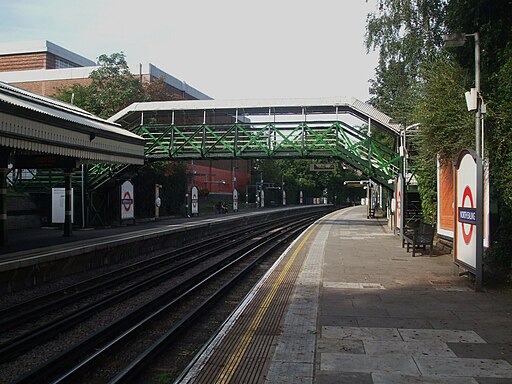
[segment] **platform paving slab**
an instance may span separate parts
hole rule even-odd
[[[370,374],[372,383],[455,383],[486,384],[512,381],[508,376],[507,344],[512,324],[510,313],[511,298],[491,293],[475,293],[468,285],[468,280],[458,277],[450,255],[412,258],[402,247],[397,237],[382,235],[375,225],[367,225],[359,220],[349,220],[357,213],[339,215],[342,225],[332,227],[324,256],[319,308],[315,383],[335,383],[341,374]],[[502,354],[492,353],[488,343],[496,342],[500,337]],[[447,359],[459,368],[440,369]],[[368,376],[356,377],[363,382],[368,382]],[[496,350],[500,350],[500,344],[493,344]]]
[[[372,373],[372,384],[478,384],[477,379],[465,377],[461,378],[450,377],[449,379],[445,378],[433,377],[419,376],[407,375],[399,373],[389,373],[385,372],[385,373],[380,372],[378,373]]]
[[[474,358],[417,357],[415,360],[417,365],[423,375],[430,376],[457,377],[485,377],[508,378],[512,383],[512,366],[504,360]]]
[[[449,347],[446,343],[439,341],[428,341],[423,340],[419,341],[364,341],[363,343],[366,354],[371,355],[400,355],[404,354],[416,357],[430,356],[443,357],[457,357],[456,355]]]
[[[454,352],[457,357],[470,358],[502,359],[512,364],[512,343],[484,343],[486,344],[478,343],[448,343],[449,348]]]
[[[450,330],[428,329],[399,329],[398,331],[404,341],[427,341],[436,340],[448,343],[485,343],[485,341],[475,332],[471,330]]]
[[[321,372],[316,372],[315,377],[314,383],[317,384],[373,384],[374,382],[370,373],[348,372],[338,372],[334,375],[331,373],[323,372],[319,371]]]
[[[343,372],[364,372],[368,373],[379,372],[399,372],[412,375],[421,375],[413,358],[407,355],[397,355],[381,356],[383,355],[372,356],[365,354],[324,353],[321,353],[320,360],[320,371]]]

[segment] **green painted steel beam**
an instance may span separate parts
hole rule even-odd
[[[357,129],[341,121],[313,121],[311,122],[274,123],[228,124],[208,124],[179,126],[175,125],[143,125],[141,130],[148,141],[146,152],[147,158],[157,160],[180,159],[184,160],[203,158],[212,159],[241,158],[249,159],[254,158],[330,158],[342,160],[383,184],[398,174],[401,157],[396,152]]]
[[[226,159],[233,158],[256,159],[260,158],[285,159],[295,158],[310,159],[326,158],[341,160],[388,188],[393,188],[388,183],[388,179],[393,179],[399,172],[402,157],[395,151],[371,137],[357,127],[353,127],[342,121],[328,121],[274,122],[250,123],[177,125],[149,124],[138,126],[133,131],[146,139],[145,156],[148,161],[178,159],[182,160],[199,159]],[[124,164],[97,164],[89,168],[88,178],[91,190],[100,187],[116,174],[127,168]],[[34,184],[43,185],[53,178],[42,172],[34,174]]]

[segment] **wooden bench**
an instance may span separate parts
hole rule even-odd
[[[421,222],[417,227],[413,228],[405,228],[404,231],[402,241],[402,248],[407,244],[407,253],[412,246],[412,256],[415,257],[416,250],[420,247],[425,250],[427,245],[430,247],[430,255],[432,257],[434,232],[435,232],[434,224],[428,224]]]

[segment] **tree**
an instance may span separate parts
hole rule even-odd
[[[437,206],[437,197],[436,160],[438,155],[442,164],[450,164],[458,152],[463,148],[474,146],[474,117],[467,112],[464,99],[464,92],[468,85],[468,79],[464,70],[456,63],[443,54],[439,55],[431,60],[422,64],[421,73],[422,82],[417,84],[417,97],[412,116],[415,121],[420,123],[420,128],[412,138],[412,143],[417,150],[415,161],[418,186],[421,197],[424,216],[435,222]]]
[[[178,100],[183,99],[178,95],[170,90],[169,86],[162,77],[157,79],[153,79],[142,83],[140,101],[157,101]]]
[[[419,68],[422,61],[437,52],[442,43],[443,21],[442,17],[444,1],[440,0],[379,0],[377,13],[368,15],[367,20],[366,45],[367,49],[379,49],[379,63],[376,69],[376,79],[372,81],[370,91],[373,96],[371,102],[378,108],[403,123],[410,121],[409,116],[412,110],[413,86],[417,81]]]
[[[142,83],[130,73],[124,53],[120,52],[109,55],[101,55],[98,60],[99,68],[91,72],[90,77],[91,81],[89,85],[74,84],[70,87],[58,89],[55,97],[60,100],[70,102],[100,117],[107,118],[134,102],[141,101],[173,100],[177,98],[162,78]],[[181,207],[186,187],[184,181],[184,166],[173,163],[156,163],[147,164],[139,169],[134,181],[138,191],[137,195],[137,212],[143,217],[151,217],[154,213],[154,200],[148,196],[154,196],[154,185],[159,184],[163,185],[161,214],[164,215],[178,212]]]
[[[68,102],[72,101],[72,96],[74,93],[74,104],[102,118],[108,118],[127,106],[141,98],[141,88],[139,80],[132,75],[129,69],[124,52],[110,54],[110,56],[103,54],[98,59],[99,68],[91,72],[90,76],[91,82],[88,86],[77,84],[71,86],[58,89],[55,95],[57,99]]]
[[[414,143],[418,151],[418,180],[425,216],[435,217],[436,182],[435,177],[435,160],[438,153],[443,161],[450,161],[462,148],[474,148],[474,115],[467,112],[463,95],[473,84],[474,74],[474,45],[471,38],[463,47],[440,51],[442,34],[451,32],[468,33],[480,32],[481,63],[480,67],[482,94],[487,104],[485,123],[487,131],[486,152],[490,162],[491,201],[497,202],[500,215],[499,226],[491,229],[495,239],[488,254],[494,254],[494,260],[500,260],[510,267],[511,256],[505,245],[512,234],[512,225],[509,218],[512,213],[512,134],[510,128],[512,124],[512,98],[511,94],[512,84],[512,0],[438,0],[434,1],[418,0],[380,0],[378,14],[368,16],[366,48],[379,47],[380,58],[377,76],[372,88],[373,103],[402,122],[421,122],[421,127]],[[486,266],[494,261],[487,259]]]
[[[92,108],[91,112],[101,117],[106,118],[110,117],[136,100],[140,97],[140,81],[132,75],[130,71],[123,52],[108,55],[101,55],[98,60],[100,68],[94,71],[90,75],[92,81],[89,87],[89,93],[92,99],[89,102]]]
[[[259,181],[262,173],[264,181],[280,186],[282,181],[284,181],[288,201],[291,203],[298,202],[300,191],[302,191],[306,197],[322,197],[325,189],[327,189],[330,201],[334,201],[334,196],[337,196],[337,202],[345,201],[347,197],[352,201],[358,200],[361,196],[361,190],[350,189],[342,184],[346,180],[355,180],[361,179],[356,173],[348,169],[344,169],[339,161],[327,160],[337,164],[337,168],[335,172],[314,172],[310,171],[310,165],[318,161],[314,160],[296,159],[283,159],[279,160],[258,160],[254,162],[254,175],[255,181]]]

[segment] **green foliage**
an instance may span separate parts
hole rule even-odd
[[[161,184],[160,195],[161,200],[160,213],[161,216],[174,215],[179,213],[183,205],[186,192],[186,165],[175,162],[155,162],[144,166],[139,169],[138,174],[133,181],[136,192],[136,197],[135,204],[138,216],[144,218],[154,216],[155,199],[155,184]]]
[[[449,0],[446,9],[446,24],[449,32],[471,33],[480,32],[481,56],[482,88],[484,95],[489,96],[493,94],[492,78],[508,60],[507,50],[509,50],[512,39],[512,6],[510,0],[503,0],[499,1],[493,0]],[[469,37],[468,42],[462,47],[451,49],[452,53],[463,68],[474,70],[474,49],[473,38]]]
[[[442,160],[450,161],[461,149],[467,147],[474,148],[474,114],[467,112],[464,93],[467,88],[467,79],[464,72],[456,63],[445,56],[440,54],[432,60],[425,62],[422,66],[421,74],[423,81],[418,84],[418,90],[412,117],[415,121],[420,123],[421,128],[414,137],[415,144],[422,159],[435,159],[438,153]]]
[[[373,96],[369,102],[380,110],[385,112],[391,116],[397,121],[405,123],[409,118],[412,106],[409,101],[412,99],[411,76],[406,72],[405,63],[392,59],[386,65],[381,58],[379,66],[376,69],[376,78],[370,81],[370,92]]]
[[[287,199],[290,204],[298,203],[300,191],[302,190],[305,198],[322,197],[327,188],[329,202],[333,202],[336,195],[336,203],[345,202],[347,198],[351,201],[356,201],[365,195],[364,191],[359,188],[350,188],[342,184],[346,180],[358,180],[362,178],[354,172],[343,167],[340,161],[327,160],[321,161],[323,163],[328,162],[337,164],[336,172],[314,172],[310,171],[310,164],[320,161],[313,160],[295,159],[291,160],[284,159],[282,160],[258,160],[254,162],[254,182],[259,181],[262,174],[264,182],[268,182],[280,186],[282,181],[284,181],[287,194]]]
[[[149,82],[145,82],[142,84],[140,101],[146,102],[147,101],[157,101],[178,100],[179,98],[176,94],[172,92],[170,88],[163,78],[157,78],[159,79],[154,79]]]
[[[74,95],[74,104],[102,118],[108,118],[122,109],[141,98],[141,89],[139,80],[131,75],[124,53],[120,53],[114,53],[109,56],[104,54],[98,58],[99,68],[91,72],[90,76],[91,82],[88,86],[76,84],[69,88],[62,88],[57,90],[55,98],[71,103],[73,93]]]
[[[434,223],[436,218],[437,204],[436,158],[439,154],[440,161],[449,165],[462,148],[474,148],[474,114],[467,112],[464,94],[467,84],[467,79],[463,70],[452,60],[439,53],[434,59],[424,62],[420,72],[423,81],[417,84],[417,97],[412,116],[414,120],[420,123],[420,129],[411,137],[417,152],[415,160],[418,184],[424,216]]]
[[[489,102],[490,114],[486,115],[486,120],[490,120],[491,124],[486,123],[487,127],[487,145],[489,149],[488,154],[490,159],[490,163],[497,165],[490,168],[491,180],[497,191],[499,202],[504,220],[501,221],[500,225],[508,228],[508,232],[512,233],[512,224],[509,219],[512,212],[512,128],[512,47],[505,52],[508,59],[493,78],[495,99]]]
[[[469,34],[478,32],[480,36],[480,53],[481,93],[487,102],[487,113],[484,118],[486,130],[486,154],[490,160],[491,206],[498,205],[499,225],[491,229],[492,246],[486,256],[486,273],[495,266],[510,268],[511,255],[506,243],[512,234],[512,224],[509,219],[512,214],[512,62],[512,14],[510,1],[480,0],[437,0],[431,1],[409,0],[379,0],[377,13],[368,17],[366,42],[367,48],[379,48],[380,58],[375,79],[372,84],[373,104],[405,125],[418,122],[422,125],[413,138],[413,146],[417,151],[415,166],[425,217],[435,218],[436,210],[436,157],[439,153],[442,162],[449,163],[462,148],[475,148],[474,114],[467,111],[463,93],[474,86],[475,60],[475,44],[471,35],[463,47],[445,49],[440,53],[442,34],[453,32]],[[452,59],[445,56],[447,52]]]
[[[140,83],[138,79],[131,75],[124,53],[115,53],[109,56],[105,55],[101,55],[98,60],[100,68],[94,71],[89,75],[92,80],[90,87],[91,96],[93,97],[92,104],[93,109],[91,112],[103,118],[107,118],[129,105],[138,98],[139,94]]]
[[[443,22],[442,17],[444,0],[421,1],[407,0],[378,0],[378,13],[368,15],[367,21],[366,46],[368,50],[379,48],[380,59],[376,72],[376,79],[372,81],[370,91],[373,96],[371,102],[378,108],[394,117],[397,121],[406,122],[411,109],[412,87],[417,80],[419,66],[424,59],[429,57],[437,51],[441,45],[442,41]]]

